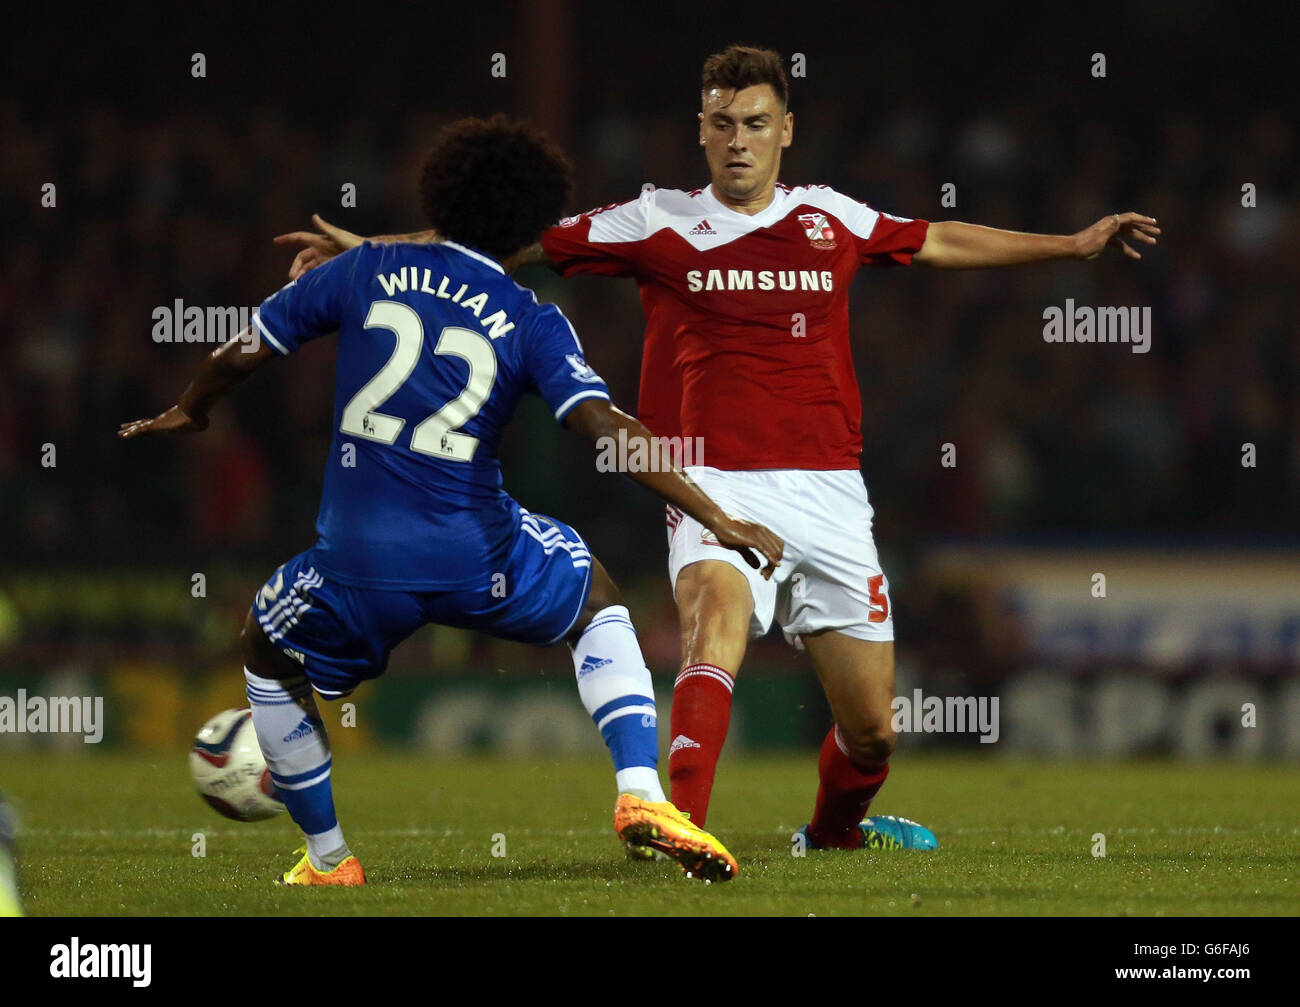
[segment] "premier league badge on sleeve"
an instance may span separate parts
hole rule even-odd
[[[585,361],[579,353],[566,354],[566,359],[573,368],[571,376],[577,380],[589,383],[601,382],[601,378]]]

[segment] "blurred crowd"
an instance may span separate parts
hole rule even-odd
[[[1300,508],[1300,344],[1297,321],[1300,255],[1296,120],[1288,106],[1227,101],[1208,106],[1094,89],[1081,71],[1076,94],[1051,87],[992,88],[976,102],[940,89],[895,88],[880,102],[853,60],[823,57],[807,80],[792,80],[795,141],[785,158],[784,181],[825,183],[894,214],[1059,234],[1083,228],[1109,212],[1135,209],[1159,218],[1165,238],[1138,263],[1110,253],[1097,260],[968,273],[864,269],[854,289],[852,338],[864,408],[864,466],[883,550],[905,557],[946,536],[1263,536],[1293,533]],[[433,130],[455,112],[530,111],[519,84],[497,106],[463,100],[451,108],[372,78],[362,99],[310,114],[270,90],[253,102],[194,106],[78,91],[52,115],[37,115],[17,92],[0,98],[0,217],[7,239],[0,246],[0,520],[5,565],[203,564],[217,557],[271,567],[310,544],[331,419],[332,347],[324,340],[258,374],[220,408],[210,431],[196,438],[118,443],[118,424],[173,403],[208,347],[153,342],[151,312],[169,304],[254,306],[283,283],[292,253],[271,244],[272,235],[308,225],[312,211],[365,233],[417,228],[416,169]],[[636,51],[618,64],[579,58],[569,67],[572,108],[550,112],[577,168],[574,211],[634,197],[644,183],[689,189],[707,182],[688,79],[666,93],[653,51]],[[657,507],[614,476],[599,475],[585,446],[547,427],[535,409],[505,442],[506,486],[531,509],[555,513],[583,529],[617,575],[660,578],[665,555]],[[635,404],[643,317],[632,281],[559,280],[543,268],[517,276],[570,314],[592,361],[627,408]],[[1151,306],[1152,349],[1044,343],[1042,311],[1071,297],[1079,305]],[[339,205],[344,183],[356,185],[356,208]],[[940,465],[944,444],[956,446],[956,467]],[[42,185],[53,182],[57,205],[42,207]],[[955,206],[940,205],[944,183],[954,185]],[[1254,444],[1254,467],[1242,466],[1244,444]],[[1255,206],[1242,206],[1245,184],[1253,185]]]

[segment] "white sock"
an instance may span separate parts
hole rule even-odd
[[[335,814],[330,783],[332,761],[327,732],[319,714],[311,687],[305,677],[289,680],[263,678],[245,668],[246,689],[259,745],[276,786],[278,796],[285,804],[291,816],[305,834],[310,860],[318,870],[331,870],[350,854]]]
[[[656,802],[666,801],[657,770],[658,744],[657,721],[651,677],[643,659],[627,609],[622,605],[606,607],[594,617],[572,651],[579,693],[584,706],[601,732],[614,761],[618,791]]]

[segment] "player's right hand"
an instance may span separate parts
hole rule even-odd
[[[1088,228],[1072,236],[1077,249],[1077,257],[1086,260],[1096,258],[1107,247],[1119,247],[1125,256],[1134,259],[1141,259],[1141,255],[1127,241],[1140,241],[1150,245],[1157,245],[1157,237],[1162,233],[1155,218],[1132,212],[1107,216]]]
[[[734,518],[728,516],[712,530],[720,545],[738,551],[750,566],[760,570],[764,579],[770,579],[782,557],[784,546],[783,540],[764,525],[755,522]],[[767,561],[765,566],[755,553],[756,549]]]
[[[320,233],[297,231],[276,236],[273,241],[278,244],[301,247],[289,269],[289,279],[295,280],[310,270],[349,249],[361,244],[365,239],[361,236],[330,224],[317,214],[313,214],[312,220]]]

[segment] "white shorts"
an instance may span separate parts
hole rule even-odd
[[[730,515],[763,523],[786,541],[783,559],[769,582],[738,553],[720,546],[700,523],[670,506],[668,512],[669,570],[675,593],[678,575],[688,565],[705,559],[730,563],[748,579],[754,603],[750,637],[764,636],[776,619],[788,641],[800,649],[799,635],[831,629],[865,641],[893,641],[892,606],[872,535],[873,511],[859,470],[783,470],[725,471],[698,465],[685,470],[718,505]]]

